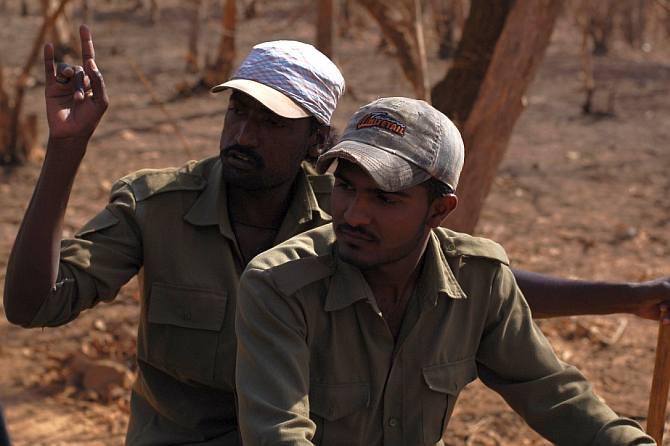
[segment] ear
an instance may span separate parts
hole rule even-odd
[[[432,229],[441,226],[441,224],[456,207],[458,203],[458,197],[454,194],[450,194],[437,198],[431,203],[427,221],[427,223]]]
[[[312,131],[310,137],[308,153],[308,156],[315,159],[326,149],[326,145],[331,131],[331,127],[326,125],[317,125]]]

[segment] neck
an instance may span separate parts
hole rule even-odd
[[[228,212],[232,221],[262,228],[279,228],[283,220],[290,203],[291,192],[296,179],[268,189],[252,190],[245,189],[232,185],[227,185]]]
[[[376,296],[379,292],[390,293],[401,297],[405,292],[413,286],[417,279],[420,269],[421,262],[429,239],[427,235],[409,254],[398,260],[363,270],[361,272]]]

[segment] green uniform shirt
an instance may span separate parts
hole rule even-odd
[[[253,259],[241,279],[237,318],[238,348],[237,376],[240,428],[245,446],[314,444],[329,445],[440,445],[460,390],[477,377],[504,397],[531,427],[556,444],[567,446],[653,444],[634,421],[620,418],[594,395],[588,382],[575,368],[560,362],[532,320],[529,308],[516,284],[503,248],[493,242],[439,228],[431,234],[421,271],[398,336],[395,341],[360,270],[337,259],[332,224],[299,235]]]
[[[144,170],[124,178],[114,185],[109,204],[72,239],[63,241],[58,284],[32,322],[32,326],[55,326],[67,323],[82,311],[102,301],[111,301],[123,285],[139,272],[142,300],[137,349],[139,370],[131,398],[131,414],[127,442],[132,445],[177,444],[238,444],[234,391],[235,348],[234,319],[239,277],[244,268],[227,212],[225,186],[221,178],[221,164],[217,157],[202,161],[189,163],[179,169]],[[298,233],[330,221],[330,216],[320,207],[317,198],[327,201],[332,184],[329,176],[309,178],[301,172],[296,183],[292,200],[275,242],[279,243]]]

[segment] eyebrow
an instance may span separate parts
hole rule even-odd
[[[386,191],[377,187],[378,188],[370,189],[374,191],[374,192],[389,195],[400,197],[407,197],[410,195],[403,190],[394,192]],[[333,174],[336,179],[342,180],[348,183],[351,183],[351,180],[347,178],[345,174],[336,170]]]

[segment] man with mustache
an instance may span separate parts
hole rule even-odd
[[[46,100],[50,134],[43,168],[8,263],[4,300],[6,315],[11,322],[27,327],[59,326],[73,320],[84,310],[114,298],[120,288],[136,274],[140,277],[141,311],[138,341],[138,378],[132,390],[128,444],[234,444],[237,440],[234,394],[235,339],[234,320],[239,276],[251,257],[292,236],[330,221],[328,206],[332,183],[331,176],[307,176],[299,164],[306,157],[315,157],[328,136],[331,116],[345,85],[336,66],[312,47],[298,42],[271,42],[259,45],[247,57],[231,80],[218,88],[232,91],[221,137],[219,156],[173,168],[135,172],[114,184],[109,204],[72,238],[59,243],[71,187],[90,138],[108,106],[107,92],[95,62],[90,30],[81,27],[83,68],[63,66],[55,73],[51,46],[45,46]],[[666,283],[661,281],[636,286],[560,281],[537,275],[522,280],[533,292],[528,294],[539,314],[627,311],[658,319],[660,303],[670,298]]]
[[[339,143],[319,158],[318,167],[334,171],[335,183],[331,199],[333,222],[299,235],[257,256],[247,267],[241,278],[236,326],[238,335],[237,378],[240,429],[244,445],[440,445],[460,390],[477,377],[500,394],[538,432],[559,446],[655,444],[634,421],[619,417],[592,393],[589,383],[576,369],[561,362],[537,327],[514,277],[504,250],[496,243],[439,227],[457,203],[456,188],[464,158],[463,141],[453,122],[425,102],[406,98],[382,98],[361,108],[351,119]]]
[[[220,155],[177,168],[139,171],[114,183],[109,204],[71,239],[60,242],[63,219],[73,181],[89,139],[108,105],[104,82],[94,60],[94,50],[89,28],[81,27],[83,71],[76,67],[54,67],[52,46],[45,45],[46,99],[50,135],[43,169],[21,227],[8,266],[5,294],[6,317],[26,327],[62,325],[77,317],[81,311],[114,298],[121,287],[137,274],[140,278],[141,306],[137,349],[138,375],[132,390],[127,445],[188,444],[211,445],[239,445],[234,390],[235,344],[234,319],[239,276],[251,257],[292,236],[331,221],[319,201],[328,199],[332,185],[332,177],[310,176],[300,167],[305,158],[315,157],[328,136],[331,115],[343,91],[345,82],[336,66],[313,46],[293,41],[267,42],[254,47],[231,80],[212,90],[232,90],[220,140]]]

